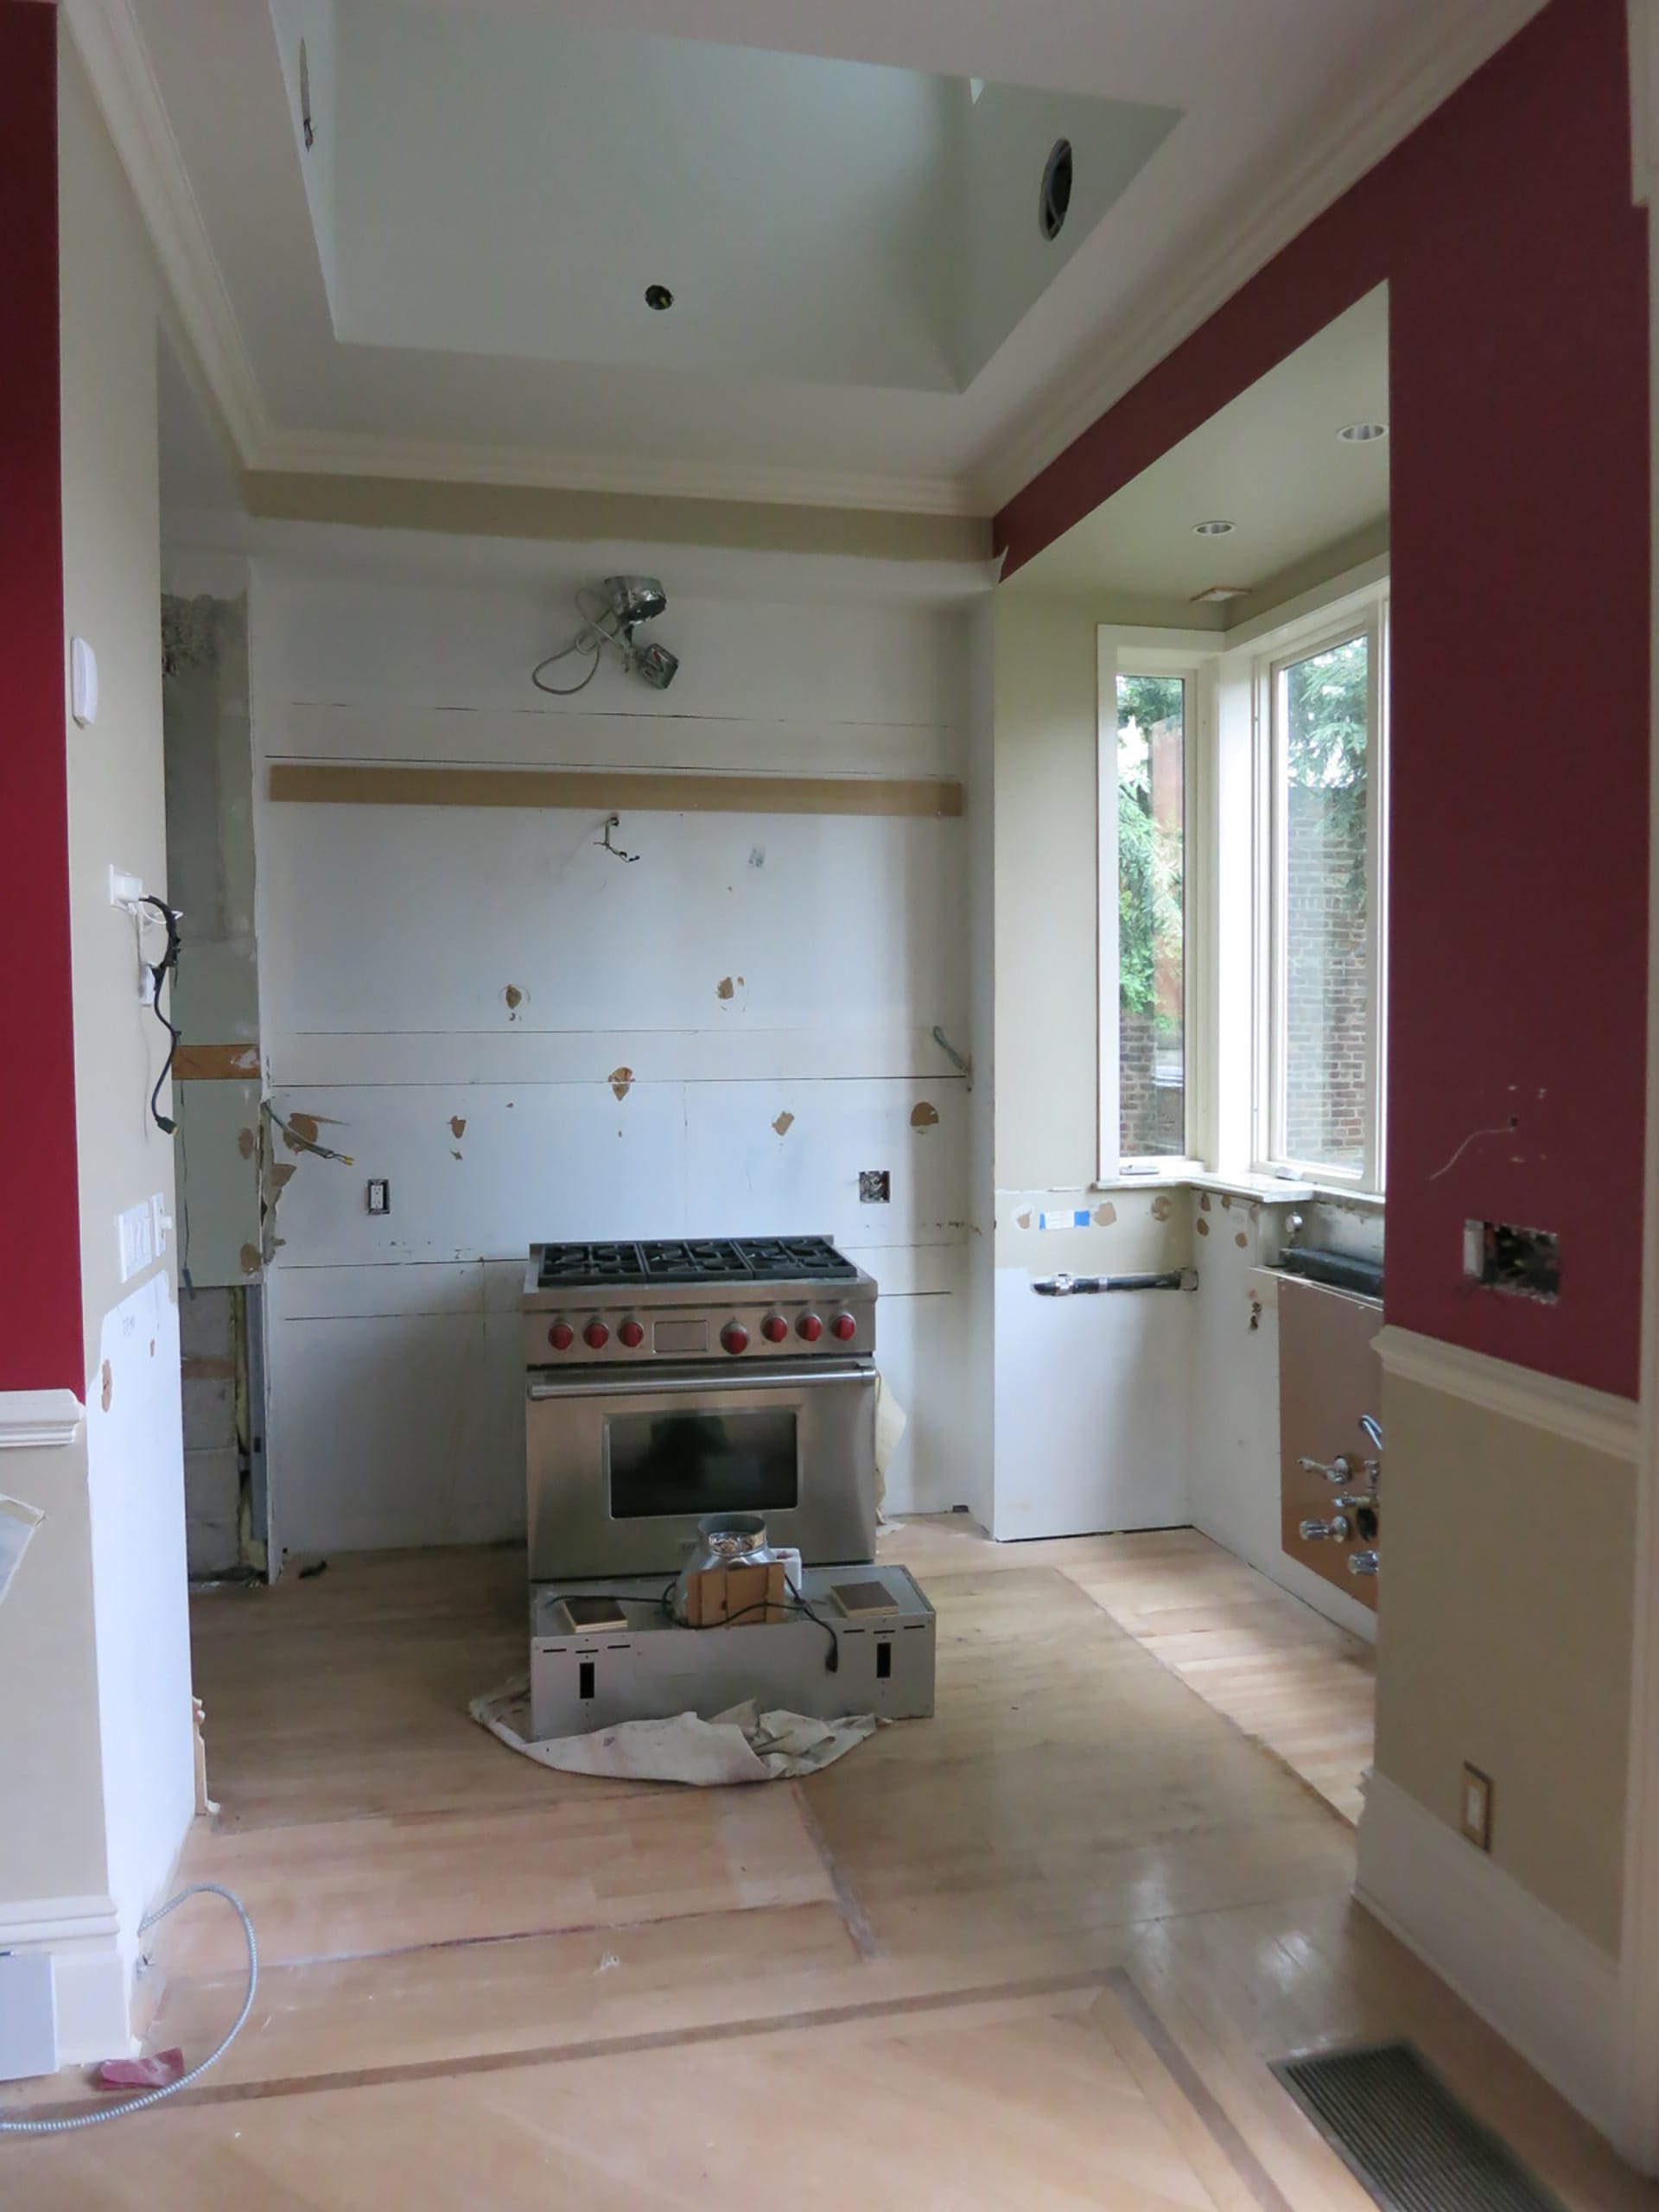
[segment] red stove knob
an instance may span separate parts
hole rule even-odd
[[[766,1317],[762,1325],[762,1334],[768,1342],[775,1344],[784,1342],[787,1338],[789,1332],[787,1321],[780,1315],[775,1313]]]
[[[823,1323],[819,1316],[812,1313],[806,1313],[799,1318],[797,1324],[797,1333],[806,1342],[817,1342],[823,1333]]]
[[[730,1355],[740,1355],[747,1350],[750,1341],[748,1331],[740,1323],[734,1321],[722,1329],[721,1339],[723,1349]]]
[[[588,1347],[595,1351],[602,1349],[609,1340],[610,1331],[604,1322],[596,1319],[589,1323],[583,1332],[584,1340]]]
[[[643,1327],[636,1319],[630,1319],[621,1325],[618,1332],[621,1343],[630,1350],[638,1349],[644,1341],[645,1332]]]
[[[855,1337],[857,1331],[857,1322],[850,1313],[843,1312],[836,1316],[830,1325],[832,1335],[843,1343],[850,1341]]]
[[[575,1340],[575,1332],[568,1323],[561,1321],[553,1325],[548,1331],[548,1341],[554,1349],[562,1352],[569,1350]]]

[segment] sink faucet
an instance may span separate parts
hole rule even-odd
[[[1382,1447],[1382,1439],[1381,1425],[1376,1418],[1368,1414],[1359,1416],[1358,1425],[1376,1451],[1380,1453]]]

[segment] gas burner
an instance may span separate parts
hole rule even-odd
[[[736,1248],[753,1276],[759,1281],[836,1281],[854,1278],[859,1271],[823,1237],[806,1237],[738,1240]]]
[[[733,1279],[747,1280],[751,1272],[738,1245],[725,1240],[689,1241],[672,1240],[648,1243],[639,1248],[646,1277],[654,1281],[683,1284]]]
[[[542,1247],[538,1281],[541,1286],[600,1287],[640,1280],[645,1272],[639,1248],[633,1243],[563,1243]]]

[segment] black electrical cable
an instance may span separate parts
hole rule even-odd
[[[147,963],[152,983],[151,1003],[157,1020],[168,1034],[168,1049],[149,1099],[149,1110],[156,1124],[166,1135],[176,1135],[177,1122],[159,1110],[160,1092],[170,1076],[181,1032],[162,1010],[160,994],[169,974],[176,975],[181,947],[178,925],[181,916],[156,897],[147,895],[137,903],[153,908],[161,916],[167,932],[167,947],[159,963]]]

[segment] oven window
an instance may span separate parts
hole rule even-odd
[[[607,1420],[611,1516],[615,1520],[728,1512],[793,1510],[798,1503],[798,1414],[785,1407],[719,1414],[702,1412],[616,1414]]]

